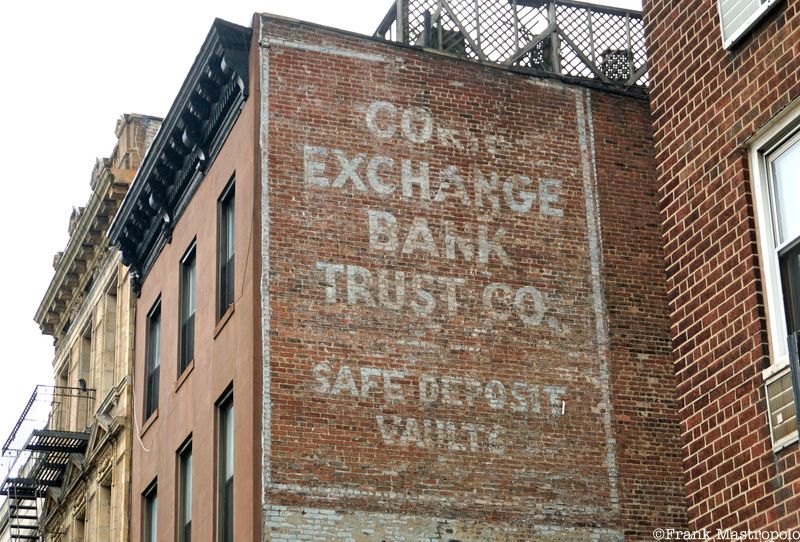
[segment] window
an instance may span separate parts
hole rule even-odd
[[[218,406],[218,429],[217,444],[218,448],[217,461],[217,542],[233,542],[233,485],[234,469],[233,465],[234,453],[234,422],[233,399],[232,394],[229,393]]]
[[[145,377],[145,405],[144,419],[147,420],[158,409],[159,389],[160,355],[161,310],[159,301],[148,315],[147,332],[146,366]]]
[[[143,542],[158,542],[157,533],[157,486],[154,482],[143,495],[143,510],[144,514],[143,529]]]
[[[72,536],[71,540],[74,542],[84,542],[85,538],[86,524],[86,513],[85,508],[81,508],[75,515],[74,519]],[[13,527],[11,527],[11,528],[13,532]]]
[[[180,282],[180,303],[179,316],[180,326],[178,375],[182,374],[194,358],[195,326],[196,298],[196,255],[195,247],[193,244],[181,261]]]
[[[797,120],[800,115],[800,105],[789,108],[758,137],[751,148],[751,160],[753,164],[753,189],[758,225],[760,262],[762,267],[767,316],[771,365],[763,374],[765,381],[768,413],[774,452],[795,443],[798,435],[789,359],[788,338],[800,331],[800,215],[794,207],[800,196],[800,177],[796,176],[800,168],[800,127]]]
[[[721,24],[723,44],[725,48],[729,48],[745,36],[750,29],[766,14],[773,5],[777,4],[779,0],[718,0],[718,4]]]
[[[94,313],[92,317],[86,325],[79,343],[78,351],[79,359],[79,365],[77,374],[78,378],[76,384],[82,390],[86,390],[93,387],[93,373],[94,375],[93,350],[94,345],[93,341],[92,328],[94,320]],[[75,423],[74,427],[81,431],[88,427],[91,422],[88,401],[82,400],[81,396],[88,398],[88,392],[78,392],[74,405],[72,408]]]
[[[93,356],[92,325],[92,321],[86,325],[86,327],[81,338],[79,351],[80,363],[79,373],[80,378],[84,379],[87,383],[91,383],[91,378],[93,371]]]
[[[191,440],[178,451],[178,542],[191,542],[192,502],[192,447]]]
[[[110,471],[99,484],[97,490],[98,499],[97,518],[97,540],[115,540],[112,532],[113,528],[112,503],[112,491],[113,483],[112,472]]]
[[[71,421],[69,396],[62,398],[61,402],[53,402],[53,424],[57,430],[66,431],[71,431]],[[58,376],[58,386],[64,388],[70,386],[69,377],[69,359]]]
[[[100,355],[100,366],[102,373],[96,381],[100,381],[100,392],[97,397],[104,397],[115,385],[116,368],[117,314],[117,294],[118,284],[116,278],[112,283],[106,291],[104,297],[104,306],[102,326],[102,349]]]
[[[755,192],[759,224],[760,240],[765,278],[773,365],[783,366],[788,364],[787,336],[800,330],[800,214],[793,207],[800,196],[800,182],[796,174],[800,167],[800,132],[795,132],[757,148],[755,158],[758,165]]]
[[[800,183],[796,174],[800,169],[800,136],[796,136],[767,156],[770,199],[770,205],[775,234],[774,242],[776,255],[778,261],[787,333],[792,334],[800,330],[800,214],[796,206],[800,198]]]
[[[218,263],[217,286],[217,319],[221,318],[233,303],[234,285],[234,217],[235,197],[234,182],[232,181],[224,191],[218,202],[218,252],[217,257]]]

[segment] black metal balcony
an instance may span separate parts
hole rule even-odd
[[[87,432],[56,431],[44,429],[45,430],[34,430],[24,448],[31,451],[42,452],[84,453],[89,437]]]
[[[52,479],[43,479],[38,477],[10,477],[5,479],[0,487],[0,494],[10,497],[17,500],[30,500],[44,497],[48,488],[60,486],[60,481]]]
[[[375,33],[376,37],[429,48],[483,62],[492,63],[521,71],[587,80],[607,86],[645,92],[648,82],[644,27],[640,12],[568,0],[396,0]]]

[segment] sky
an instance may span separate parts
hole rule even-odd
[[[0,313],[0,340],[6,353],[0,364],[0,442],[4,442],[36,384],[52,384],[53,339],[42,334],[32,318],[53,276],[52,257],[68,244],[67,226],[71,208],[84,205],[90,196],[89,179],[96,159],[110,155],[115,143],[115,122],[124,112],[165,116],[215,17],[250,27],[253,13],[268,12],[371,35],[393,2],[389,0],[232,0],[220,1],[142,0],[135,2],[114,0],[70,2],[42,0],[6,3],[0,23],[0,50],[5,51],[0,79],[0,178],[4,178],[5,209],[0,215],[0,243],[5,255],[0,262],[0,299],[5,307]],[[641,0],[594,0],[595,3],[641,10]]]

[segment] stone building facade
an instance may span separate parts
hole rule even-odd
[[[798,147],[795,141],[800,127],[800,1],[739,2],[643,0],[649,39],[651,94],[673,340],[690,526],[697,529],[768,530],[786,531],[800,528],[800,451],[797,444],[798,427],[789,369],[790,351],[786,340],[798,331],[797,252]]]
[[[120,262],[119,251],[109,245],[106,230],[160,125],[160,118],[130,114],[118,120],[116,128],[117,144],[109,158],[98,160],[91,176],[92,194],[84,207],[73,210],[69,223],[69,243],[54,259],[55,274],[37,311],[35,319],[44,333],[53,337],[55,348],[54,364],[55,386],[46,386],[53,397],[48,425],[34,431],[26,446],[32,450],[28,460],[32,468],[21,476],[37,477],[46,490],[38,494],[38,503],[27,513],[37,515],[38,530],[23,533],[36,539],[57,542],[100,542],[128,540],[130,459],[132,436],[131,373],[132,369],[134,300],[128,271]],[[66,462],[55,464],[64,456],[55,448],[75,435],[82,441],[82,454],[69,454]],[[12,522],[9,526],[11,540],[21,539]],[[43,432],[62,440],[44,441]]]

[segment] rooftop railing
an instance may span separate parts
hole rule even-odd
[[[640,12],[567,0],[396,0],[376,31],[375,36],[383,39],[430,48],[482,62],[487,62],[534,73],[549,73],[571,78],[585,79],[606,85],[644,90],[648,83],[644,27]]]

